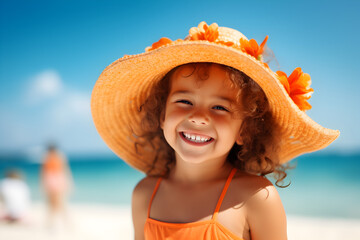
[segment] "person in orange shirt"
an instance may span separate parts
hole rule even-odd
[[[280,71],[273,72],[264,60],[264,53],[267,36],[260,45],[253,39],[249,40],[238,30],[202,22],[196,27],[192,27],[187,37],[173,41],[165,37],[145,49],[145,53],[124,56],[107,67],[100,76],[93,90],[91,104],[92,115],[96,128],[103,139],[114,152],[131,166],[145,173],[146,177],[138,183],[133,192],[132,209],[135,240],[175,240],[182,239],[211,240],[215,239],[230,240],[287,240],[286,215],[277,190],[265,176],[274,175],[276,185],[284,187],[286,162],[302,154],[325,148],[339,136],[339,131],[325,128],[315,122],[304,112],[312,107],[307,101],[313,92],[310,75],[297,68],[289,76]]]
[[[43,163],[41,170],[41,179],[42,187],[46,196],[47,203],[48,207],[48,223],[50,227],[54,227],[55,222],[56,218],[62,215],[66,224],[67,220],[67,215],[66,204],[67,198],[72,188],[73,184],[71,172],[66,159],[64,155],[59,151],[58,151],[54,145],[49,145],[46,154],[44,158]]]

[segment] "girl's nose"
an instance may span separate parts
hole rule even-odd
[[[197,111],[193,113],[192,113],[189,118],[189,121],[194,124],[197,125],[207,125],[209,123],[209,119],[207,115],[202,111]]]

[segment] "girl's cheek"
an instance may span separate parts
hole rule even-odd
[[[187,107],[173,106],[171,106],[167,108],[167,115],[176,117],[178,116],[182,116],[188,114],[189,110]]]
[[[168,109],[166,112],[164,122],[168,123],[172,123],[173,122],[177,120],[175,119],[179,119],[182,116],[184,115],[182,111],[173,109]]]
[[[231,115],[227,113],[214,113],[210,115],[214,122],[215,121],[219,123],[229,123],[232,119],[231,120]]]

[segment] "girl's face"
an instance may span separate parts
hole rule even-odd
[[[166,139],[170,146],[174,149],[177,161],[180,159],[187,162],[196,163],[200,163],[206,161],[225,161],[228,154],[235,142],[241,145],[241,140],[239,132],[242,121],[239,111],[239,107],[235,106],[238,90],[234,87],[225,70],[219,66],[212,64],[208,70],[208,78],[205,80],[199,80],[196,73],[191,74],[194,68],[187,66],[182,67],[175,71],[171,78],[170,89],[169,95],[166,104],[165,115],[161,125]]]

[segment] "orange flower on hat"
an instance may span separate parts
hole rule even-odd
[[[240,47],[242,51],[254,57],[258,60],[262,61],[262,54],[264,50],[264,47],[268,39],[268,36],[266,36],[262,43],[261,43],[259,47],[258,43],[254,39],[250,39],[249,41],[243,38],[240,38]]]
[[[172,43],[172,42],[173,41],[168,38],[164,37],[162,38],[157,42],[153,43],[151,47],[149,47],[145,48],[145,50],[146,52],[151,51],[160,47],[167,44]]]
[[[229,47],[231,47],[235,45],[235,43],[230,41],[217,41],[217,43],[225,45]]]
[[[206,40],[210,42],[215,42],[217,39],[219,35],[218,29],[218,25],[215,23],[214,23],[209,26],[208,26],[206,22],[202,21],[198,26],[199,27],[192,27],[189,31],[189,35],[191,40]]]
[[[294,102],[299,108],[299,109],[303,111],[309,110],[313,107],[306,101],[311,98],[311,94],[312,94],[314,90],[310,88],[311,82],[311,78],[309,74],[305,73],[303,73],[302,69],[299,67],[297,67],[288,78],[284,72],[280,71],[277,71],[278,78],[282,84],[285,88],[291,98]]]

